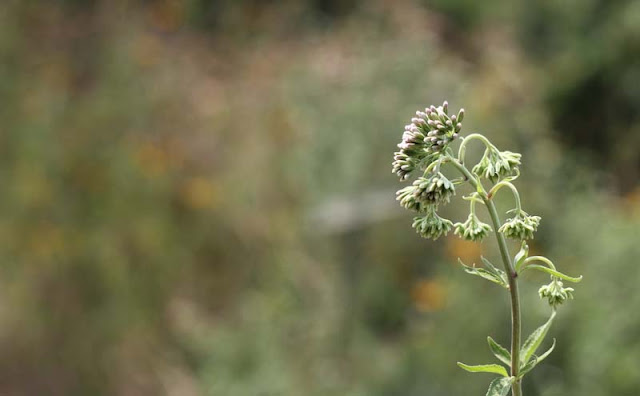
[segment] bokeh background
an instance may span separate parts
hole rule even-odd
[[[474,1],[470,0],[173,0],[159,1],[83,0],[3,0],[0,9],[0,395],[423,396],[484,394],[490,376],[467,374],[454,362],[483,363],[491,359],[485,336],[509,343],[508,296],[490,283],[466,276],[455,261],[477,262],[480,254],[497,259],[494,243],[469,244],[452,237],[433,242],[419,238],[410,227],[412,215],[396,205],[394,192],[402,186],[391,172],[392,154],[414,110],[448,99],[453,108],[466,107],[464,132],[482,131],[501,148],[523,153],[523,173],[517,184],[523,193],[525,210],[544,218],[531,250],[551,257],[565,272],[586,277],[550,332],[559,342],[553,355],[524,381],[525,394],[547,396],[636,396],[640,390],[640,68],[640,2],[629,0]],[[547,319],[548,307],[536,295],[544,276],[531,274],[523,283],[524,327],[527,333]],[[447,206],[446,216],[460,221],[467,208],[459,203]]]

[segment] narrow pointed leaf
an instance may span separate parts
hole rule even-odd
[[[503,271],[501,271],[496,267],[487,259],[485,257],[481,256],[481,259],[484,264],[487,268],[487,269],[496,274],[498,274]]]
[[[481,259],[484,264],[488,269],[491,272],[495,274],[501,278],[504,282],[506,284],[508,284],[508,280],[505,272],[502,270],[494,266],[489,260],[482,256],[481,255]]]
[[[498,378],[492,381],[487,392],[486,396],[507,396],[511,389],[512,379],[508,377],[506,378]]]
[[[511,355],[509,351],[505,348],[500,345],[494,340],[489,336],[487,339],[490,348],[492,352],[498,359],[504,363],[509,367],[511,367]]]
[[[521,378],[523,377],[537,365],[539,361],[539,360],[535,355],[531,357],[531,358],[520,370],[518,377]]]
[[[533,355],[527,363],[522,365],[521,370],[518,376],[520,378],[524,377],[524,376],[547,357],[548,357],[555,347],[556,341],[554,338],[552,345],[546,352],[539,356]]]
[[[467,266],[459,259],[460,264],[464,267],[465,272],[474,275],[479,276],[490,281],[500,285],[508,289],[508,286],[502,278],[482,268],[471,267]]]
[[[472,365],[474,366],[463,364],[465,363],[457,362],[458,366],[467,371],[475,373],[479,372],[492,373],[499,374],[505,377],[508,377],[508,374],[506,370],[503,366],[495,364],[479,365]]]
[[[576,277],[571,277],[560,272],[556,270],[551,269],[545,266],[533,264],[529,264],[524,267],[526,269],[535,269],[544,272],[561,279],[575,283],[582,281],[582,276]]]
[[[523,345],[520,352],[520,357],[521,363],[526,364],[536,351],[544,339],[555,317],[556,313],[554,310],[552,314],[547,322],[535,330],[527,339]]]
[[[537,362],[539,363],[549,356],[554,349],[556,344],[556,339],[553,339],[553,342],[551,347],[545,352],[537,358]]]

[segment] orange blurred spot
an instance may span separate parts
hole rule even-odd
[[[624,198],[624,204],[628,206],[630,210],[634,213],[640,213],[640,186],[639,186],[625,195]]]
[[[144,67],[148,67],[156,65],[161,61],[164,55],[163,50],[164,52],[163,44],[158,37],[148,34],[141,34],[133,40],[131,49],[133,53],[133,57],[138,65]]]
[[[464,240],[457,237],[451,237],[446,239],[446,250],[447,256],[451,258],[457,265],[457,259],[460,258],[465,264],[470,265],[468,262],[478,261],[483,252],[483,248],[480,243]]]
[[[217,194],[215,185],[211,180],[201,177],[194,177],[186,182],[182,187],[181,194],[183,202],[192,209],[208,209],[215,206]]]
[[[187,2],[183,0],[165,0],[152,5],[149,10],[150,19],[154,26],[159,29],[166,32],[173,32],[179,29],[183,24],[185,20]]]
[[[444,286],[439,282],[435,280],[424,279],[418,281],[413,285],[411,294],[414,305],[419,312],[430,312],[442,309],[446,301],[446,291]]]

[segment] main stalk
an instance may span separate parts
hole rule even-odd
[[[512,329],[511,346],[511,376],[518,378],[520,361],[521,327],[521,314],[518,288],[517,277],[511,258],[509,254],[504,235],[497,231],[501,225],[495,205],[492,200],[482,197],[488,209],[494,228],[498,244],[505,270],[508,275],[509,290],[511,299]],[[522,396],[521,383],[521,379],[516,379],[513,385],[512,390],[512,396]]]
[[[511,304],[512,327],[511,336],[511,376],[518,378],[520,363],[521,327],[521,314],[517,278],[517,274],[514,268],[508,249],[504,235],[497,230],[500,228],[500,220],[494,203],[488,196],[481,183],[469,171],[464,165],[454,158],[450,157],[450,161],[478,191],[488,209],[492,222],[501,256],[505,270],[508,275],[508,280]],[[521,380],[517,378],[512,387],[512,396],[522,396]]]

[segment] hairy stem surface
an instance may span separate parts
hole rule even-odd
[[[470,173],[468,169],[457,160],[452,158],[450,161],[478,191],[488,209],[491,218],[502,259],[505,270],[508,275],[510,297],[511,301],[512,327],[511,336],[511,375],[517,378],[519,373],[520,359],[521,331],[521,314],[517,278],[517,274],[513,266],[504,235],[497,230],[500,228],[500,220],[494,203],[487,195],[485,190],[474,175]],[[517,379],[512,387],[512,396],[522,396],[521,380]]]

